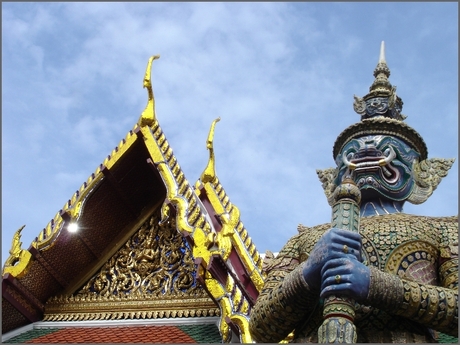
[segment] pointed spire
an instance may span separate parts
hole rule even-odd
[[[381,44],[379,60],[373,74],[376,79],[370,88],[370,93],[379,94],[383,93],[387,96],[392,92],[392,86],[388,79],[390,75],[390,71],[387,65],[385,57],[385,45],[383,40]]]
[[[385,45],[383,40],[381,43],[381,44],[379,60],[379,63],[385,63],[386,65],[385,52]]]
[[[403,103],[400,97],[396,95],[396,87],[391,85],[389,79],[390,73],[385,56],[385,44],[383,40],[380,47],[380,53],[378,62],[373,74],[375,79],[369,89],[369,93],[363,97],[354,96],[353,109],[364,119],[377,116],[389,117],[399,120],[403,120],[407,117],[401,113]]]

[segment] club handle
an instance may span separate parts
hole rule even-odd
[[[356,328],[354,324],[355,311],[354,308],[354,300],[346,297],[334,296],[329,296],[324,300],[323,313],[324,320],[318,331],[318,342],[331,344],[334,343],[356,343],[357,339]],[[359,189],[351,178],[345,178],[342,183],[338,186],[334,192],[334,203],[332,209],[331,227],[343,229],[356,232],[359,232],[360,211],[360,204],[361,194]]]

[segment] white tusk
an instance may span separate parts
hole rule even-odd
[[[357,165],[353,163],[352,163],[347,159],[346,155],[343,155],[342,160],[345,165],[351,170],[352,170],[356,169]]]

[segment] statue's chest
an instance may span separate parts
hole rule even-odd
[[[360,232],[363,244],[362,253],[367,265],[371,265],[389,273],[395,274],[402,278],[405,278],[422,283],[436,285],[437,283],[436,263],[439,253],[434,236],[430,236],[429,229],[415,229],[404,224],[392,223],[382,223],[361,227]]]

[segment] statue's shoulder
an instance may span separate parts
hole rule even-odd
[[[304,261],[308,257],[314,246],[325,232],[331,227],[330,223],[327,223],[311,227],[300,224],[297,226],[298,234],[294,236],[297,243],[301,258],[301,261]]]
[[[376,233],[385,234],[392,231],[396,231],[407,240],[411,240],[415,239],[424,240],[431,243],[437,247],[442,247],[446,245],[458,244],[458,215],[454,216],[440,217],[423,216],[400,213],[386,215],[376,216],[362,218],[360,222],[360,227],[362,234],[369,236]]]
[[[378,226],[383,224],[413,226],[422,225],[425,227],[430,227],[434,229],[450,228],[454,229],[458,229],[458,215],[454,216],[436,217],[415,215],[411,214],[399,213],[393,213],[393,214],[374,216],[367,217],[361,218],[360,222],[361,226]]]

